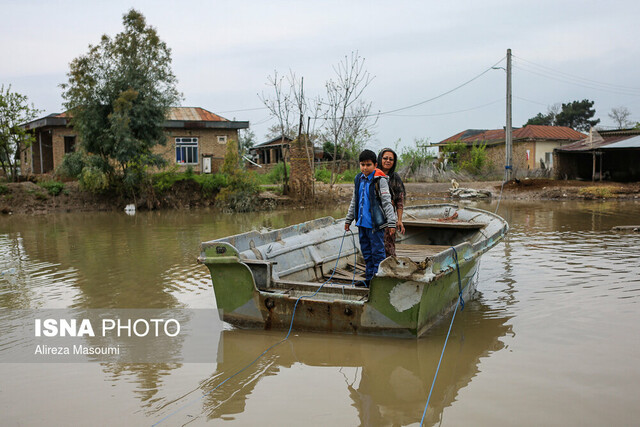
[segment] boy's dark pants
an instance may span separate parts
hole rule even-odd
[[[386,258],[386,255],[384,245],[384,229],[376,231],[372,228],[358,227],[359,233],[359,240],[362,253],[366,263],[366,267],[365,276],[366,280],[371,280],[377,271],[380,262]]]

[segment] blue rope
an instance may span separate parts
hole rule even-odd
[[[464,301],[462,297],[462,291],[460,274],[460,270],[458,260],[457,253],[454,247],[450,247],[453,251],[454,255],[454,259],[456,263],[456,268],[458,273],[458,277],[459,297],[455,307],[448,331],[445,340],[438,364],[434,376],[427,400],[420,423],[420,426],[422,426],[424,421],[437,377],[440,369],[444,354],[450,335],[457,311],[458,306],[461,305],[461,312],[464,308]]]
[[[325,284],[329,283],[332,279],[337,268],[344,241],[347,231],[345,230],[344,234],[343,234],[337,259],[336,260],[336,264],[329,279],[320,285],[316,291],[311,295],[304,295],[299,297],[296,301],[292,315],[289,330],[284,338],[269,347],[256,358],[237,372],[227,378],[215,387],[196,399],[180,407],[173,412],[167,415],[152,425],[152,426],[156,426],[163,422],[174,415],[195,403],[203,399],[228,381],[241,373],[247,369],[273,348],[279,345],[287,340],[291,333],[295,315],[299,301],[303,298],[311,298],[318,294]],[[353,233],[350,229],[349,231],[353,237]],[[355,277],[355,265],[354,267],[354,279]]]
[[[458,255],[456,249],[452,246],[451,248],[453,252],[453,256],[456,264],[457,275],[458,277],[459,299],[462,311],[464,308],[465,303],[462,296],[461,278],[458,260]]]

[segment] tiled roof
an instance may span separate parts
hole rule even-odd
[[[514,141],[521,140],[554,140],[577,141],[583,139],[586,135],[567,127],[557,126],[528,125],[522,128],[512,130],[512,138]],[[438,144],[446,144],[450,142],[460,141],[470,144],[477,141],[489,143],[497,143],[504,142],[505,138],[505,129],[483,130],[468,129],[439,142]]]
[[[228,120],[209,111],[199,107],[175,107],[171,108],[167,118],[168,120],[187,121],[214,121],[218,122],[223,121],[228,121]]]

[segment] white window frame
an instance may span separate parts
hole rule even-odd
[[[197,137],[175,137],[175,160],[177,164],[188,165],[199,165],[199,142]]]
[[[219,144],[226,144],[227,142],[227,136],[225,135],[220,135],[216,137]]]

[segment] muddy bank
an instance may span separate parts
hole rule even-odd
[[[57,196],[50,195],[47,190],[31,182],[4,184],[8,190],[0,196],[0,212],[7,214],[44,214],[57,212],[108,211],[123,210],[126,205],[135,204],[138,210],[172,209],[190,209],[215,205],[215,194],[205,194],[193,183],[186,181],[176,183],[173,188],[162,195],[126,198],[108,194],[102,195],[95,195],[80,189],[77,182],[66,182],[64,188]],[[460,187],[491,192],[493,198],[498,198],[502,192],[502,199],[542,200],[611,199],[640,199],[640,183],[617,183],[574,181],[559,181],[547,179],[533,179],[507,182],[503,187],[500,181],[458,183]],[[340,184],[332,186],[320,183],[316,183],[314,200],[301,200],[293,196],[281,196],[272,191],[263,191],[256,201],[259,209],[268,209],[281,207],[294,208],[346,203],[350,201],[353,190],[353,184]],[[451,183],[406,183],[407,195],[407,202],[411,204],[432,200],[444,201],[455,200],[450,193]]]

